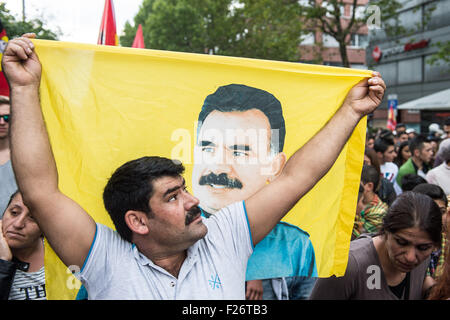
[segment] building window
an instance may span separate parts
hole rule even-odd
[[[412,59],[402,60],[398,62],[398,74],[397,72],[398,80],[398,84],[415,83],[422,82],[423,78],[422,71],[423,57],[418,57]]]
[[[398,22],[400,26],[404,28],[406,33],[409,33],[418,31],[422,30],[422,7],[417,7],[412,9],[411,9],[401,12],[398,17],[399,18]]]
[[[429,55],[424,57],[425,61],[424,70],[424,79],[427,83],[429,81],[434,81],[445,80],[450,79],[450,66],[443,60],[442,59],[438,61],[434,64],[432,65],[428,62],[427,62],[431,56],[432,55]]]
[[[311,32],[306,34],[301,37],[300,45],[313,45],[315,42],[315,33],[313,32]]]
[[[322,1],[321,6],[322,7],[327,9],[326,17],[332,18],[335,15],[331,12],[334,12],[334,5],[331,3],[326,2],[328,1]],[[344,4],[340,3],[342,4],[337,3],[336,5],[340,8],[339,9],[341,17],[344,17],[345,15],[345,8]]]
[[[351,40],[350,45],[354,47],[365,48],[367,47],[369,42],[368,35],[356,34],[352,34],[351,36]]]
[[[322,36],[322,40],[324,47],[339,47],[339,44],[335,38],[327,34],[323,34]]]
[[[396,85],[397,83],[397,62],[393,62],[391,63],[387,63],[374,66],[374,70],[375,70],[381,73],[386,84],[387,85]]]
[[[359,5],[361,6],[356,6],[355,18],[358,19],[364,19],[365,16],[366,6],[365,6]],[[353,5],[349,5],[350,9],[348,17],[350,18],[352,16],[353,12]]]

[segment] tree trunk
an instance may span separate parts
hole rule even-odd
[[[349,61],[347,53],[347,46],[345,42],[341,42],[340,40],[339,45],[339,49],[342,62],[343,67],[351,68]]]

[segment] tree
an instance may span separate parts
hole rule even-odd
[[[233,36],[230,40],[230,47],[222,53],[224,54],[256,58],[298,62],[300,58],[299,45],[302,38],[307,32],[301,19],[302,12],[302,8],[297,1],[287,0],[274,1],[270,0],[240,0],[234,10],[233,23]]]
[[[231,22],[228,17],[231,0],[144,0],[144,1],[138,13],[134,19],[135,25],[132,27],[128,21],[124,28],[124,35],[120,39],[122,46],[131,46],[139,24],[142,24],[146,47],[156,49],[201,53],[208,53],[211,49],[215,54],[216,48],[225,46],[230,36]]]
[[[431,56],[427,61],[430,65],[438,65],[443,62],[444,63],[448,65],[450,64],[450,41],[445,41],[443,42],[439,41],[434,44],[434,45],[438,50],[437,52],[432,55]]]
[[[365,8],[358,4],[358,0],[347,1],[341,0],[330,0],[326,1],[308,0],[304,1],[299,1],[303,4],[304,21],[308,23],[309,28],[319,31],[334,38],[338,43],[341,60],[344,67],[350,67],[347,51],[347,47],[351,41],[351,36],[360,32],[363,28],[367,27],[367,23],[371,18],[373,14],[379,14],[379,19],[387,32],[396,32],[401,27],[398,23],[390,24],[386,22],[391,21],[397,22],[395,12],[402,6],[398,1],[392,0],[371,1],[380,9],[374,12]],[[344,10],[350,3],[350,14],[344,18]]]
[[[122,46],[131,46],[139,23],[143,26],[144,38],[147,48],[200,53],[205,53],[289,61],[298,61],[298,46],[302,33],[300,15],[300,7],[297,1],[289,0],[281,0],[277,2],[268,0],[145,0],[134,20],[134,26],[127,22],[124,28],[124,35],[120,39]]]
[[[26,21],[17,21],[13,15],[11,15],[9,10],[5,7],[5,3],[0,3],[0,19],[4,27],[9,38],[20,36],[28,32],[32,32],[36,34],[37,38],[41,39],[56,40],[61,33],[59,30],[55,32],[50,30],[45,27],[45,22],[40,19],[34,19]]]

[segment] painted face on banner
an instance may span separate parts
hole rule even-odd
[[[194,166],[192,179],[194,195],[199,198],[202,209],[209,213],[213,213],[232,203],[247,199],[263,187],[280,172],[284,162],[279,160],[280,154],[272,155],[270,144],[272,134],[268,118],[261,110],[253,109],[242,112],[237,111],[229,112],[221,112],[216,110],[210,113],[202,123],[194,150]]]

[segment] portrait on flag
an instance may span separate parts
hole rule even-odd
[[[231,84],[219,87],[214,93],[207,96],[198,117],[197,136],[194,148],[194,164],[192,180],[192,192],[200,201],[200,206],[207,217],[213,214],[222,208],[236,202],[247,199],[273,180],[281,173],[287,160],[283,150],[286,132],[281,102],[270,93],[260,89],[238,84]],[[252,280],[296,276],[316,277],[317,273],[313,246],[307,233],[296,226],[281,221],[272,232],[256,246],[248,263],[246,280]]]
[[[58,170],[60,190],[82,206],[96,221],[113,228],[112,223],[101,202],[103,190],[112,172],[125,162],[145,156],[156,155],[179,160],[185,165],[186,186],[200,199],[200,206],[207,212],[227,202],[241,200],[248,195],[240,193],[248,190],[249,194],[276,178],[278,172],[289,157],[325,125],[341,105],[349,90],[362,79],[370,77],[370,71],[252,59],[80,44],[40,40],[34,40],[43,69],[40,92],[42,109]],[[272,276],[298,273],[301,266],[306,266],[307,274],[316,274],[320,277],[344,274],[347,262],[349,243],[353,226],[364,148],[366,122],[362,119],[331,169],[310,192],[306,194],[282,220],[281,234],[301,234],[302,241],[296,247],[306,248],[310,259],[305,259],[299,266],[273,270]],[[215,102],[228,99],[221,90],[231,88],[243,98],[242,91],[249,90],[263,101],[267,98],[280,106],[281,117],[273,121],[254,105],[249,110],[220,112],[211,108]],[[49,298],[73,298],[78,291],[54,284],[68,281],[66,268],[48,246],[46,253],[46,270],[53,282],[47,284]],[[288,248],[278,251],[283,253],[270,259],[283,259],[294,254]],[[227,170],[235,170],[241,166],[239,173],[223,175]],[[253,170],[264,174],[243,178]],[[224,200],[214,196],[221,193],[230,195]],[[215,166],[227,164],[228,168],[211,170]],[[202,116],[202,106],[212,109]],[[215,156],[213,148],[221,151]],[[209,170],[216,175],[208,175]],[[284,128],[279,124],[284,121]]]

